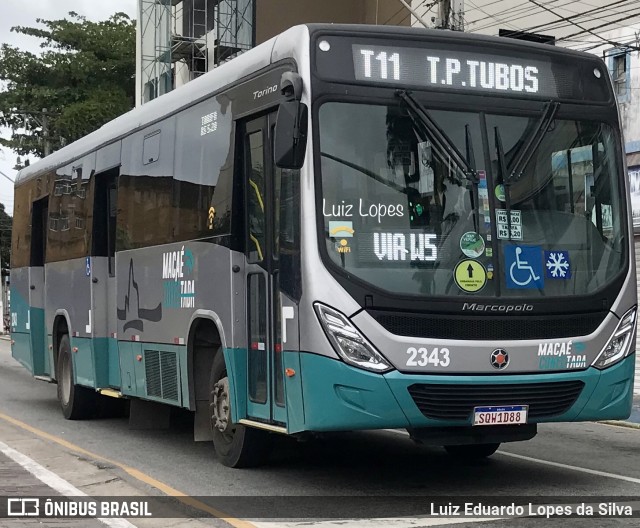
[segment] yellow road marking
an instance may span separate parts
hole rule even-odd
[[[87,456],[93,459],[102,461],[121,469],[131,476],[138,480],[159,490],[165,494],[174,497],[184,504],[214,516],[237,528],[256,528],[256,526],[250,522],[235,518],[200,501],[136,469],[87,450],[68,441],[29,425],[10,416],[0,413],[0,419],[1,419],[45,439],[56,443],[70,450]]]

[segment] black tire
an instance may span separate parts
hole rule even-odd
[[[489,457],[495,453],[499,447],[501,443],[488,443],[486,444],[452,445],[443,446],[448,454],[459,459],[468,461],[471,460],[477,460]]]
[[[71,355],[71,350],[69,336],[66,334],[61,337],[58,349],[58,353],[56,367],[57,389],[57,394],[64,417],[69,420],[78,420],[90,417],[94,411],[96,400],[96,394],[93,390],[74,384],[74,378],[73,359]]]
[[[254,467],[263,464],[268,458],[271,445],[270,434],[260,430],[238,424],[232,423],[226,366],[223,353],[220,349],[214,358],[209,385],[209,412],[214,448],[219,459],[226,467],[239,468]],[[225,422],[220,422],[216,415],[216,406],[226,406],[226,411],[228,418]],[[226,396],[220,393],[225,391],[226,384]]]

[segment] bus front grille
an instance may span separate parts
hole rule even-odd
[[[529,405],[528,417],[538,419],[560,415],[568,410],[576,401],[584,387],[582,380],[556,382],[536,383],[479,385],[475,384],[415,384],[408,387],[408,391],[419,409],[425,417],[433,419],[452,420],[469,420],[472,416],[473,408],[477,406]]]
[[[401,313],[371,309],[367,311],[380,325],[393,334],[401,336],[438,339],[488,340],[539,339],[565,338],[589,335],[597,329],[609,312],[564,315],[524,316],[466,316],[439,314]]]

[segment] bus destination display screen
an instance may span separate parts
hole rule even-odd
[[[401,86],[407,85],[434,88],[531,96],[554,97],[558,96],[555,81],[549,62],[542,60],[533,60],[523,57],[509,57],[472,51],[453,51],[422,48],[352,44],[355,81],[359,81],[394,84]]]

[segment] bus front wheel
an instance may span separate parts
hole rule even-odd
[[[214,447],[220,460],[225,466],[234,468],[253,467],[261,464],[267,459],[270,449],[270,435],[263,431],[231,422],[231,397],[227,372],[223,354],[220,349],[214,358],[209,385],[209,413]]]
[[[443,447],[447,452],[450,455],[463,460],[476,460],[489,457],[495,453],[499,447],[501,443],[488,443],[484,444],[454,445],[447,445]]]
[[[88,418],[94,410],[94,405],[96,401],[96,393],[88,388],[74,384],[74,371],[69,336],[66,334],[61,337],[58,349],[58,354],[56,366],[57,388],[57,394],[64,417],[69,420],[76,420]]]

